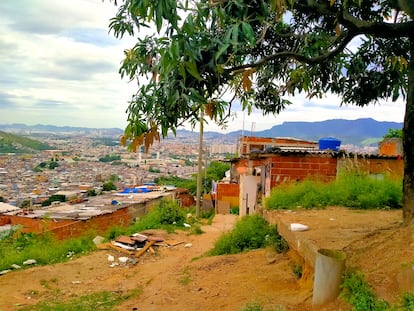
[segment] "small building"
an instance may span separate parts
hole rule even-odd
[[[392,156],[403,156],[403,152],[402,139],[400,138],[395,137],[393,138],[386,138],[382,140],[382,141],[378,143],[379,154],[383,155]]]
[[[20,209],[16,208],[0,213],[0,221],[5,225],[17,226],[21,227],[22,232],[45,233],[51,233],[59,239],[78,237],[90,231],[102,234],[111,227],[116,226],[129,226],[133,220],[146,214],[150,208],[160,200],[164,198],[173,198],[172,193],[156,191],[153,192],[136,194],[120,195],[116,193],[101,196],[91,197],[89,201],[77,204],[68,204],[65,202],[55,202],[52,206],[35,209],[30,208],[24,209]]]
[[[298,182],[308,178],[313,178],[327,182],[335,180],[338,173],[343,170],[359,170],[367,173],[376,178],[382,178],[386,175],[394,179],[401,179],[403,175],[403,162],[401,156],[397,155],[370,154],[372,155],[349,153],[336,147],[335,150],[323,148],[323,151],[319,148],[318,143],[288,138],[277,138],[273,139],[256,137],[242,137],[241,143],[245,142],[240,151],[249,153],[241,153],[240,158],[231,159],[230,182],[238,185],[238,202],[240,215],[246,215],[254,213],[264,197],[269,196],[273,188],[283,183]],[[221,191],[226,192],[225,188],[220,188],[221,183],[219,183],[217,192],[218,202],[223,201],[230,203],[233,199],[226,198]],[[226,213],[228,209],[219,209],[218,212]]]

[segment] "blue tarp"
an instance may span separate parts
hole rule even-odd
[[[152,191],[145,187],[140,187],[138,188],[125,188],[123,191],[119,192],[125,194],[132,193],[146,193]]]

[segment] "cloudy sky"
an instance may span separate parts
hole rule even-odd
[[[23,123],[30,125],[41,124],[62,125],[104,128],[109,127],[125,128],[127,116],[126,112],[127,104],[137,85],[120,78],[118,71],[125,49],[133,46],[133,38],[115,39],[108,31],[109,19],[115,15],[116,7],[108,0],[15,0],[11,1],[1,0],[0,5],[0,124]],[[360,108],[352,106],[339,107],[340,99],[330,96],[320,99],[307,100],[303,95],[293,98],[294,105],[277,116],[262,116],[259,111],[249,115],[236,111],[237,118],[229,124],[225,132],[244,128],[248,130],[263,130],[286,121],[319,121],[336,118],[351,119],[370,117],[380,121],[388,121],[403,122],[404,106],[402,101],[395,103],[385,102],[375,106]],[[219,130],[215,125],[206,125],[206,130]]]

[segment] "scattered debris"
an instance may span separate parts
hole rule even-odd
[[[189,228],[191,227],[191,225],[186,223],[184,223],[184,227]]]
[[[109,263],[113,263],[115,261],[115,257],[112,255],[108,254],[108,258],[107,258]]]
[[[185,248],[189,248],[192,247],[192,243],[188,243],[184,245]]]
[[[115,240],[105,243],[100,243],[96,245],[98,249],[106,250],[110,249],[118,251],[118,252],[127,255],[116,258],[114,255],[107,254],[108,258],[108,262],[110,267],[120,266],[135,265],[137,261],[136,259],[148,251],[153,254],[156,253],[154,246],[160,246],[169,247],[178,245],[184,243],[184,241],[179,241],[173,240],[169,241],[165,241],[163,237],[157,235],[157,231],[148,230],[144,232],[135,233],[130,236],[122,235],[118,236]],[[103,242],[103,240],[95,238],[94,241],[99,241]],[[185,247],[191,247],[190,243]]]
[[[0,275],[3,275],[11,271],[12,270],[2,270],[4,271],[0,271]]]
[[[298,223],[291,223],[290,226],[290,230],[293,231],[305,231],[309,229],[309,227],[305,225]]]
[[[23,265],[33,265],[37,263],[37,261],[33,259],[30,259],[25,261],[24,260]]]
[[[75,284],[81,284],[81,281],[76,280],[78,281],[73,281],[70,283]]]
[[[16,264],[12,264],[11,267],[12,269],[17,270],[17,269],[21,269],[21,266]]]
[[[121,266],[125,266],[127,263],[129,259],[129,257],[119,257],[118,259]]]

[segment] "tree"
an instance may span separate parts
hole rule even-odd
[[[230,0],[200,0],[191,2],[170,0],[157,1],[124,0],[120,2],[117,15],[112,19],[109,26],[116,36],[133,35],[145,29],[155,29],[155,33],[138,39],[136,45],[125,53],[125,58],[120,69],[121,75],[138,81],[139,87],[128,108],[128,124],[121,142],[133,149],[142,144],[148,148],[159,135],[166,136],[171,129],[174,134],[176,129],[186,121],[198,122],[200,108],[215,122],[224,125],[232,115],[232,104],[237,99],[248,113],[254,108],[261,109],[264,114],[278,114],[290,103],[289,98],[303,91],[310,98],[324,96],[327,92],[339,96],[342,100],[342,105],[353,104],[361,106],[378,103],[382,100],[396,100],[401,97],[407,100],[403,131],[404,162],[403,217],[405,223],[413,222],[414,214],[414,61],[412,55],[414,48],[414,23],[410,18],[414,13],[414,2],[410,0]],[[228,102],[223,100],[225,94],[233,94]]]
[[[111,181],[107,181],[109,182],[103,183],[102,188],[103,191],[108,191],[117,190],[117,188],[115,184]]]
[[[401,138],[403,137],[403,133],[402,129],[388,129],[388,133],[383,136],[383,138]]]

